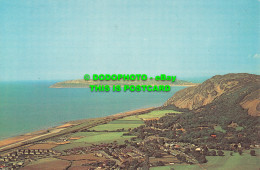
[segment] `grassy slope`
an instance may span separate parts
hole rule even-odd
[[[139,118],[146,119],[155,118],[159,118],[166,115],[168,113],[181,113],[181,112],[170,110],[156,110],[151,112],[150,112],[146,114],[138,115]]]

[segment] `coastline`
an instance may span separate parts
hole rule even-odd
[[[52,85],[47,88],[56,88],[61,89],[74,88],[90,88],[88,87],[56,87],[53,85]],[[189,87],[196,86],[200,84],[200,83],[196,84],[192,84],[180,85],[170,85],[170,87],[174,87],[176,86],[179,87],[177,86]],[[113,86],[108,86],[111,87]],[[123,87],[122,85],[121,87]]]
[[[98,125],[101,124],[107,123],[109,121],[122,118],[128,116],[139,114],[140,114],[154,110],[159,108],[161,107],[151,107],[147,108],[144,108],[132,110],[111,115],[103,117],[97,118],[93,118],[83,119],[65,122],[60,125],[48,128],[45,130],[40,130],[31,132],[16,136],[0,140],[0,150],[1,152],[10,150],[22,146],[31,144],[35,142],[50,138],[57,136],[64,135],[64,134],[73,132],[77,130],[93,127]],[[83,124],[88,122],[96,122],[92,125],[82,126],[79,125],[85,125]]]

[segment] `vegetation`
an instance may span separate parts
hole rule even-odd
[[[162,81],[158,81],[149,79],[145,81],[122,81],[124,80],[116,81],[94,81],[92,80],[86,81],[82,79],[78,79],[80,80],[72,80],[55,83],[56,84],[49,86],[52,88],[88,88],[90,84],[91,85],[111,85],[109,86],[116,85],[196,85],[193,83],[181,80],[176,79],[174,82]]]
[[[95,144],[102,143],[109,143],[115,141],[117,141],[119,143],[121,142],[122,143],[126,140],[131,138],[134,136],[123,136],[124,132],[114,132],[102,133],[102,131],[99,135],[99,131],[98,133],[95,133],[95,135],[91,134],[90,136],[87,136],[83,138],[77,140],[74,142],[78,142],[93,143],[97,143]],[[91,133],[90,131],[89,133]]]

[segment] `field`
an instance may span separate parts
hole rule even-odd
[[[139,115],[135,115],[131,116],[125,117],[121,119],[118,120],[142,120],[137,116]]]
[[[106,124],[99,125],[92,128],[90,128],[90,130],[101,131],[116,131],[120,129],[124,128],[125,132],[126,131],[130,128],[135,128],[140,126],[144,124],[144,122],[139,118],[135,118],[137,117],[129,116],[132,118],[125,117],[125,118],[112,121]],[[133,119],[134,118],[136,119]]]
[[[130,128],[135,128],[140,126],[141,125],[143,124],[102,124],[104,125],[99,125],[90,129],[90,130],[101,131],[118,131],[116,130],[124,128],[124,130],[128,130]]]
[[[57,144],[49,143],[44,143],[42,144],[36,144],[28,147],[28,149],[50,149],[56,146],[57,146]]]
[[[118,141],[116,142],[121,143],[128,139],[132,138],[134,136],[123,136],[124,132],[106,132],[108,133],[104,133],[98,134],[98,133],[95,135],[91,135],[74,141],[77,142],[93,143],[97,144],[98,143],[109,143],[114,141]]]
[[[110,122],[106,124],[96,126],[90,129],[90,130],[101,131],[116,131],[116,130],[124,128],[126,130],[130,128],[135,128],[143,124],[142,118],[143,119],[159,118],[163,116],[164,116],[168,113],[182,113],[180,112],[179,112],[171,110],[157,110],[144,114],[131,116],[116,120]]]
[[[126,131],[130,128],[135,128],[140,126],[144,124],[143,120],[142,119],[154,118],[158,118],[163,116],[168,113],[181,113],[176,111],[170,110],[157,110],[145,114],[129,116],[109,122],[109,123],[96,126],[89,129],[90,130],[95,130],[95,132],[78,132],[71,135],[70,137],[82,137],[79,139],[75,140],[71,140],[71,144],[60,145],[56,147],[55,146],[55,150],[60,151],[77,147],[81,147],[88,146],[95,143],[97,144],[100,143],[110,143],[114,141],[117,141],[118,143],[122,143],[126,140],[128,140],[134,136],[123,136],[123,132],[114,132],[123,129],[124,127],[124,131]]]
[[[71,143],[63,145],[60,145],[54,148],[55,150],[60,151],[80,147],[84,147],[89,146],[93,144],[107,143],[111,143],[115,141],[116,141],[120,144],[123,144],[125,140],[131,140],[129,139],[135,136],[124,136],[122,135],[126,132],[79,132],[74,134],[73,133],[72,137],[76,137],[80,136],[83,137],[77,140],[72,140]]]
[[[75,142],[67,144],[56,146],[58,147],[52,148],[55,150],[59,152],[63,152],[65,150],[74,148],[85,147],[90,145],[91,144],[87,144],[84,142],[78,142],[74,143]]]
[[[102,157],[97,157],[93,155],[95,154],[90,153],[88,154],[72,155],[65,156],[61,156],[59,157],[60,159],[73,161],[86,160],[94,161],[97,160],[106,160],[106,158]]]
[[[41,159],[32,163],[31,163],[28,165],[20,169],[25,170],[35,170],[40,169],[57,170],[62,170],[67,168],[70,164],[70,162],[69,161],[61,160],[54,158],[44,158],[46,159]]]
[[[138,118],[144,119],[159,118],[164,116],[168,113],[182,113],[180,112],[179,112],[171,110],[156,110],[145,114],[139,115],[138,114]]]
[[[159,169],[166,170],[171,168],[171,167],[175,169],[176,170],[187,169],[198,170],[202,169],[206,169],[221,170],[219,169],[228,170],[234,170],[232,169],[238,170],[242,170],[246,169],[251,170],[255,170],[259,169],[260,165],[259,157],[260,155],[260,149],[255,149],[258,156],[250,156],[249,151],[245,151],[241,156],[237,153],[233,153],[233,156],[230,156],[230,152],[229,151],[225,151],[225,156],[207,156],[207,158],[208,162],[206,164],[202,164],[201,167],[198,165],[176,165],[168,166],[156,167],[150,168],[153,170],[161,170]]]

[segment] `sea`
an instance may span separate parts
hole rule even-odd
[[[68,121],[90,118],[102,117],[132,110],[156,106],[160,106],[175,93],[180,90],[186,88],[182,86],[177,86],[171,87],[171,92],[100,92],[91,92],[89,88],[50,88],[48,87],[56,82],[54,81],[24,81],[22,82],[0,82],[0,140],[19,135],[60,125]]]

